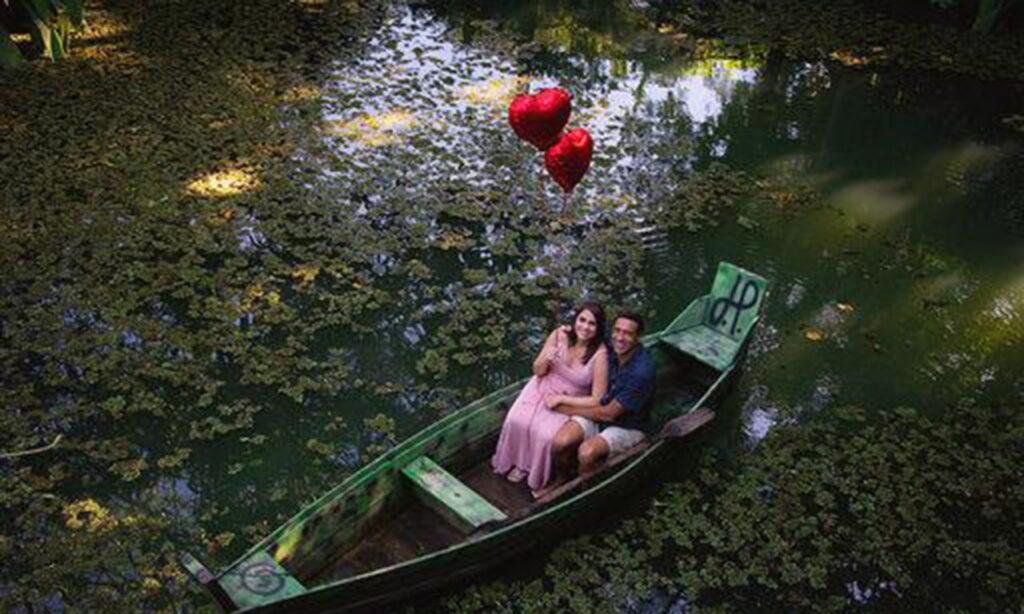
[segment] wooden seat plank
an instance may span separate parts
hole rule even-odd
[[[468,534],[484,523],[506,519],[506,515],[502,511],[450,474],[427,456],[420,456],[403,468],[403,473],[414,485],[417,496],[429,507],[436,511],[462,532]]]

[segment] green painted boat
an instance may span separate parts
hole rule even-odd
[[[491,472],[489,462],[506,412],[527,380],[504,387],[457,410],[388,451],[315,501],[217,575],[186,553],[181,562],[225,611],[270,613],[380,611],[383,606],[475,574],[529,548],[565,536],[588,514],[621,496],[657,468],[679,440],[706,423],[735,378],[767,290],[766,279],[724,261],[719,266],[710,293],[694,300],[667,328],[642,339],[655,358],[658,378],[649,438],[585,478],[578,478],[534,501],[524,483],[514,484]]]

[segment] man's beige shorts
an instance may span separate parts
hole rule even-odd
[[[576,422],[583,428],[585,440],[597,436],[603,438],[610,448],[609,456],[613,456],[625,451],[639,443],[644,439],[645,435],[641,430],[626,429],[615,426],[610,426],[600,431],[598,423],[582,416],[572,416],[572,420]]]

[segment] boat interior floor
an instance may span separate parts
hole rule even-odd
[[[319,571],[300,579],[307,587],[341,580],[388,567],[458,544],[468,538],[466,533],[414,495],[411,487],[405,492],[393,513],[383,515],[355,546],[343,553]],[[492,471],[489,458],[498,438],[496,431],[491,438],[474,447],[474,458],[466,458],[456,466],[443,466],[456,479],[510,518],[516,518],[528,513],[535,502],[525,481],[512,482]],[[665,420],[691,408],[708,389],[704,379],[714,374],[692,361],[672,356],[677,368],[690,374],[689,378],[659,382],[653,418],[649,435],[653,436],[661,427]]]
[[[410,499],[410,504],[398,513],[382,522],[353,548],[349,550],[306,581],[307,585],[325,584],[394,565],[430,552],[443,549],[464,539],[462,534],[437,513],[418,501]]]
[[[440,515],[413,497],[409,497],[407,505],[400,512],[383,520],[358,544],[311,577],[302,579],[307,586],[325,584],[394,565],[456,544],[466,539],[466,535],[458,530]],[[534,502],[526,482],[514,483],[494,473],[487,458],[456,474],[458,479],[508,515],[516,514],[530,507]]]
[[[515,483],[508,480],[504,477],[494,473],[489,458],[458,474],[459,479],[510,517],[517,515],[531,506],[534,500],[525,480]]]

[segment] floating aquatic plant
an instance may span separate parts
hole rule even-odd
[[[651,602],[666,593],[703,611],[747,609],[845,611],[859,607],[995,612],[1014,607],[1022,599],[1020,569],[1024,569],[1019,530],[1024,492],[1019,479],[1023,453],[1017,441],[1024,429],[1021,413],[1014,407],[981,407],[965,402],[941,422],[933,422],[910,408],[897,408],[869,421],[861,408],[845,407],[802,426],[776,426],[754,454],[728,464],[707,450],[687,480],[663,488],[644,517],[625,523],[608,535],[582,538],[562,545],[551,556],[542,579],[508,585],[490,584],[468,589],[436,609],[463,614],[519,608],[570,611],[619,611],[631,602]]]

